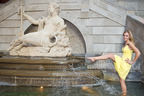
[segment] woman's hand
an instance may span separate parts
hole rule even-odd
[[[90,59],[93,63],[95,61],[94,58],[96,57],[88,57],[85,59]]]
[[[128,59],[125,59],[126,62],[130,64],[134,63],[133,62],[127,58]]]

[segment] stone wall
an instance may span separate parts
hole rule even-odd
[[[136,45],[141,52],[141,56],[143,60],[144,58],[144,19],[137,16],[127,16],[127,20],[126,23],[127,21],[126,25],[126,29],[131,30],[134,36],[135,41]],[[144,60],[141,64],[141,70],[143,73],[144,76]]]
[[[144,6],[144,1],[142,0],[105,0],[111,2],[112,2],[112,3],[122,7],[128,10],[130,14],[131,13],[135,13],[134,14],[143,18],[144,18],[144,8],[143,4]]]

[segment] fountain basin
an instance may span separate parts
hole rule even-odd
[[[98,82],[98,78],[95,77],[103,78],[103,74],[102,71],[98,70],[87,70],[84,61],[84,57],[67,57],[59,58],[41,57],[25,57],[7,56],[3,56],[3,58],[0,58],[0,82],[9,83],[13,85],[20,86],[52,86],[71,85],[77,85],[90,84],[94,84]]]

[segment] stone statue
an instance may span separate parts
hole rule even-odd
[[[58,14],[60,11],[59,5],[58,5],[55,3],[50,3],[49,6],[49,11],[50,15],[47,17],[42,18],[38,20],[36,20],[31,17],[23,12],[22,13],[25,18],[29,20],[32,24],[37,25],[38,25],[38,31],[36,32],[29,33],[24,35],[20,37],[12,43],[9,49],[8,50],[10,51],[10,55],[14,55],[29,56],[47,56],[56,57],[63,56],[67,56],[71,54],[71,49],[69,45],[70,45],[68,36],[67,35],[65,30],[66,26],[64,23],[64,21]]]

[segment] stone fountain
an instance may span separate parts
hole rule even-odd
[[[38,29],[37,31],[26,34],[21,30],[21,31],[18,36],[18,38],[13,41],[12,42],[10,48],[8,49],[10,54],[11,55],[5,55],[1,56],[0,61],[0,82],[6,83],[19,86],[23,85],[24,86],[51,86],[72,85],[78,85],[91,84],[95,84],[100,80],[96,77],[98,77],[102,78],[103,76],[102,72],[99,70],[91,71],[93,70],[87,70],[85,62],[85,55],[77,56],[72,55],[72,46],[70,46],[70,36],[68,36],[68,33],[66,29],[68,26],[64,23],[64,19],[60,18],[58,14],[60,10],[59,11],[59,7],[60,6],[55,3],[50,3],[49,8],[49,15],[38,20],[34,20],[33,18],[28,15],[21,9],[19,13],[21,16],[21,23],[23,19],[23,16],[35,25],[38,25]],[[22,30],[22,26],[21,24],[21,28]]]

